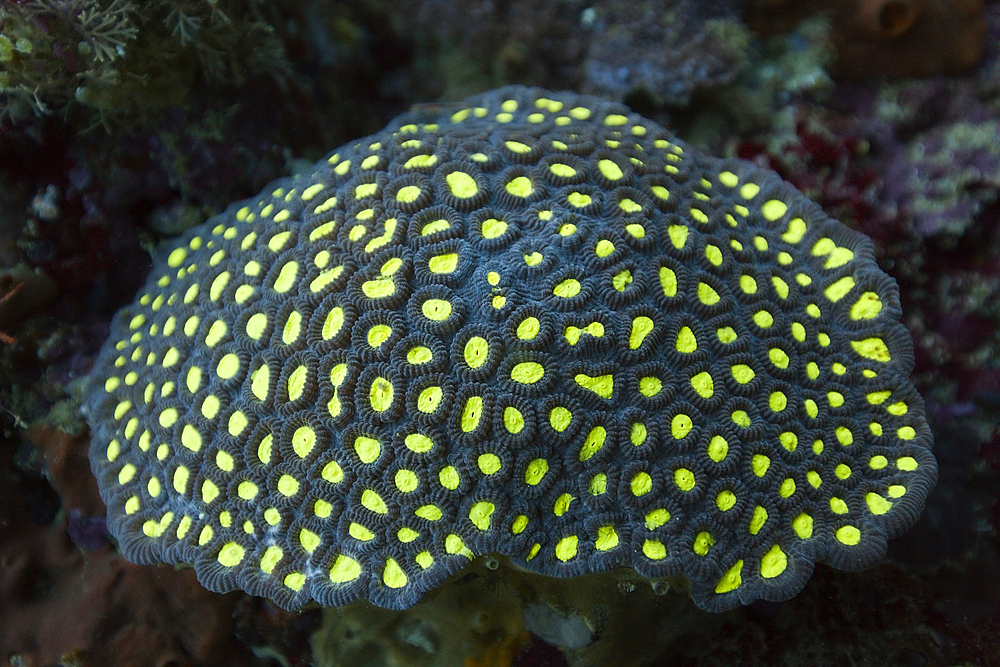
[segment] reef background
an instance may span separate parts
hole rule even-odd
[[[390,0],[0,0],[0,660],[9,665],[444,665],[519,667],[600,664],[614,654],[637,665],[899,665],[1000,665],[1000,72],[1000,3],[974,0]],[[773,168],[846,224],[874,238],[882,267],[897,279],[916,352],[915,381],[927,400],[941,477],[917,526],[891,544],[887,560],[863,573],[841,573],[821,565],[804,591],[788,603],[759,603],[727,614],[706,615],[680,594],[649,597],[627,609],[614,585],[538,594],[571,616],[558,631],[536,618],[527,626],[498,590],[517,589],[518,581],[483,568],[442,596],[453,611],[390,617],[374,610],[282,612],[264,599],[205,592],[190,571],[132,565],[118,556],[102,522],[104,511],[87,463],[88,432],[78,410],[82,383],[116,309],[130,301],[149,267],[149,249],[347,141],[371,133],[414,104],[436,104],[508,83],[577,90],[623,101],[709,153],[739,156]],[[600,631],[573,635],[573,616],[598,621]]]

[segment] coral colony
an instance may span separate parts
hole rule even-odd
[[[382,132],[342,147],[301,175],[276,182],[169,243],[133,304],[119,311],[96,366],[85,407],[94,433],[90,457],[122,553],[138,563],[189,563],[211,591],[241,589],[295,609],[312,600],[338,606],[363,597],[382,607],[408,608],[483,553],[505,556],[515,567],[562,578],[627,566],[652,580],[681,574],[698,606],[715,612],[762,599],[787,599],[803,588],[817,561],[848,571],[868,566],[885,554],[886,540],[913,525],[937,476],[922,400],[908,379],[913,359],[894,281],[876,266],[871,241],[832,219],[772,172],[742,161],[703,156],[622,105],[585,96],[512,86],[396,119]]]

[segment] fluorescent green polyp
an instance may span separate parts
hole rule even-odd
[[[490,519],[496,507],[491,503],[487,501],[482,501],[475,504],[470,510],[469,517],[473,524],[481,531],[487,531],[490,527]]]
[[[338,555],[329,573],[330,582],[335,584],[348,582],[357,579],[361,572],[361,568],[360,563],[352,558],[342,555]]]
[[[577,554],[578,537],[574,535],[561,539],[557,544],[555,550],[556,557],[561,561],[566,562],[573,559]]]
[[[520,176],[515,178],[505,186],[506,190],[511,194],[518,197],[526,198],[530,196],[533,190],[533,189],[530,179],[523,176]]]
[[[556,285],[553,289],[553,294],[559,297],[566,298],[571,298],[577,296],[581,290],[581,284],[578,280],[570,278],[563,281]]]
[[[447,174],[446,181],[454,196],[461,199],[466,199],[475,196],[478,192],[478,187],[474,179],[469,175],[463,172],[458,171]]]
[[[478,368],[484,364],[488,356],[489,344],[483,337],[474,336],[466,343],[464,351],[464,359],[467,365],[471,368]]]
[[[728,570],[718,582],[715,587],[715,593],[719,594],[726,593],[738,589],[742,584],[742,580],[741,573],[743,565],[743,560],[739,560]]]
[[[583,374],[577,374],[574,379],[580,386],[593,392],[602,398],[611,399],[614,389],[614,379],[612,375],[604,375],[593,377]]]
[[[533,384],[541,380],[545,374],[543,366],[536,362],[523,362],[514,366],[511,372],[511,379],[516,382],[522,384]]]
[[[218,562],[226,567],[233,567],[237,565],[242,561],[245,551],[244,547],[234,542],[228,542],[221,550],[218,556]]]

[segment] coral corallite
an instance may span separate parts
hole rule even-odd
[[[820,560],[842,569],[865,568],[883,555],[887,539],[913,524],[937,475],[922,400],[908,380],[913,357],[894,281],[877,268],[871,241],[830,218],[773,173],[744,162],[703,156],[625,107],[595,98],[511,86],[445,108],[402,116],[381,132],[343,147],[303,174],[277,182],[168,244],[134,303],[119,312],[94,370],[85,408],[93,430],[91,460],[121,552],[138,563],[191,563],[205,586],[219,592],[239,588],[294,609],[311,600],[336,606],[364,597],[383,607],[408,608],[479,554],[501,553],[528,570],[563,578],[624,565],[650,578],[678,574],[690,579],[696,604],[711,611],[797,594]]]

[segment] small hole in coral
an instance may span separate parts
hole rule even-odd
[[[655,595],[660,596],[666,595],[670,591],[670,586],[667,582],[661,581],[654,581],[651,585],[653,591]]]

